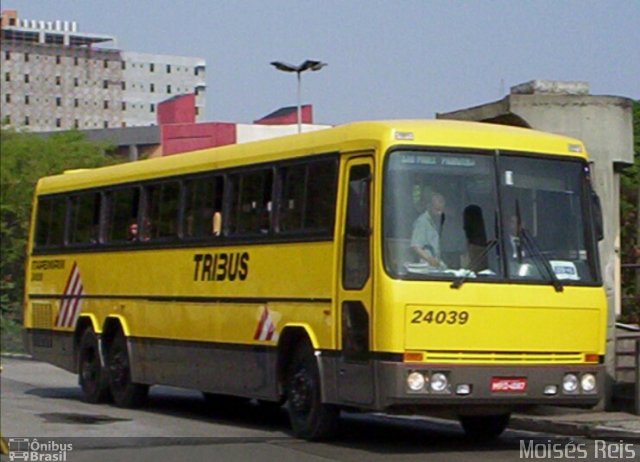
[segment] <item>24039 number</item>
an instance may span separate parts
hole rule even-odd
[[[470,316],[467,311],[435,311],[431,310],[426,312],[422,310],[413,310],[413,317],[411,323],[417,324],[424,323],[433,324],[431,323],[440,324],[449,324],[451,325],[456,324],[465,325],[469,320]]]

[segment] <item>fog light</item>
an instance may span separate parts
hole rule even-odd
[[[578,385],[578,379],[575,374],[566,374],[563,379],[563,388],[564,392],[569,393],[573,393],[577,391]]]
[[[459,395],[469,395],[471,391],[471,385],[467,384],[458,384],[456,388],[456,394]]]
[[[588,392],[595,392],[597,383],[596,378],[593,374],[589,373],[585,374],[581,377],[581,387],[583,391]]]
[[[558,392],[558,387],[555,385],[546,385],[544,389],[544,395],[551,396],[556,395]]]
[[[436,373],[431,376],[430,385],[432,390],[436,392],[440,392],[445,391],[448,385],[448,380],[445,374],[441,373]]]
[[[423,375],[419,372],[413,372],[408,375],[407,380],[407,384],[410,390],[415,391],[419,391],[423,389],[425,385],[425,379]]]

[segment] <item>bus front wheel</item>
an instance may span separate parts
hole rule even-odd
[[[491,440],[500,436],[506,428],[509,422],[510,414],[499,414],[497,415],[478,415],[460,416],[459,419],[462,426],[466,434],[471,438],[479,440]]]
[[[129,408],[134,408],[142,406],[146,401],[148,394],[148,385],[135,383],[131,379],[131,371],[126,338],[120,330],[113,339],[108,351],[109,385],[114,402],[118,407]]]
[[[87,328],[83,333],[79,345],[78,367],[79,381],[85,402],[96,404],[110,400],[110,392],[107,371],[103,368],[100,356],[100,351],[97,337],[92,328]]]
[[[322,403],[320,390],[321,386],[320,376],[312,347],[306,342],[297,346],[292,358],[287,371],[286,390],[288,411],[294,436],[310,440],[316,440],[330,438],[336,433],[339,420],[339,407]]]

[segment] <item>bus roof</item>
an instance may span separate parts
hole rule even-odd
[[[587,158],[583,143],[573,138],[522,128],[484,123],[443,120],[390,120],[383,121],[357,122],[307,133],[207,149],[170,156],[81,171],[74,171],[73,175],[63,174],[41,179],[38,184],[37,194],[47,194],[143,180],[209,170],[333,152],[346,152],[380,148],[384,150],[392,145],[444,147],[478,149],[495,149]]]

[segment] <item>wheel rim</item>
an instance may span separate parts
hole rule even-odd
[[[291,403],[294,410],[299,413],[308,413],[311,409],[313,397],[313,383],[306,369],[302,368],[295,373],[292,379],[290,397]]]

